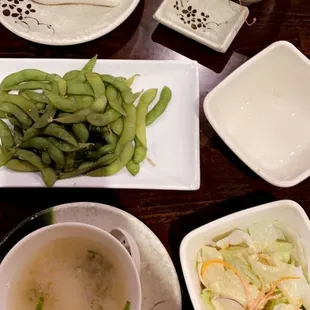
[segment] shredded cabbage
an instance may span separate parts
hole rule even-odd
[[[265,221],[252,224],[246,230],[236,229],[219,237],[214,238],[215,242],[201,247],[197,254],[197,270],[202,285],[201,300],[206,310],[256,310],[294,310],[303,309],[310,310],[310,285],[308,279],[308,262],[299,236],[293,231],[276,221]]]

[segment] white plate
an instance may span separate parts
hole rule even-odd
[[[204,102],[204,111],[209,121],[218,134],[235,153],[242,160],[255,172],[271,184],[282,187],[294,186],[310,176],[310,107],[309,103],[310,91],[309,83],[310,77],[310,62],[298,49],[288,42],[278,42],[273,44],[247,62],[235,71],[212,91],[207,96]]]
[[[200,296],[201,289],[200,282],[196,269],[196,256],[198,251],[202,245],[206,245],[211,243],[213,238],[223,234],[235,228],[245,229],[252,223],[266,220],[271,221],[276,220],[280,222],[296,232],[301,237],[306,253],[306,257],[310,258],[310,223],[307,215],[300,205],[293,201],[289,200],[283,200],[266,204],[229,215],[200,227],[189,233],[183,240],[180,247],[180,255],[182,268],[184,275],[186,284],[195,310],[204,310],[205,306],[201,303]]]
[[[106,34],[112,31],[127,19],[137,6],[140,0],[121,0],[119,6],[111,8],[99,6],[83,5],[62,5],[48,6],[36,3],[30,0],[0,0],[1,8],[0,17],[0,21],[4,26],[17,35],[34,42],[51,45],[71,45],[90,41]]]
[[[240,29],[248,16],[249,12],[248,8],[245,7],[228,0],[164,0],[154,16],[156,20],[168,27],[221,53],[225,53]]]
[[[158,100],[161,89],[166,85],[172,90],[172,99],[163,115],[147,128],[148,146],[148,156],[157,166],[152,166],[145,160],[141,165],[140,173],[136,177],[132,177],[125,169],[116,175],[104,178],[80,177],[57,181],[55,187],[90,187],[123,188],[197,190],[200,186],[199,122],[199,88],[197,63],[192,61],[159,61],[119,60],[98,60],[94,71],[109,74],[128,77],[134,74],[141,74],[137,77],[133,86],[134,91],[151,88],[158,88],[159,92],[154,102]],[[1,69],[0,80],[10,73],[27,68],[37,68],[51,73],[55,72],[61,75],[68,71],[81,68],[85,64],[85,60],[47,59],[0,59],[0,65]],[[0,187],[33,187],[44,186],[38,173],[17,173],[1,167],[0,172]]]

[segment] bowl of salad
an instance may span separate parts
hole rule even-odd
[[[292,200],[283,200],[266,204],[229,215],[198,228],[187,235],[181,243],[180,252],[181,263],[187,287],[195,310],[298,310],[303,309],[310,310],[309,258],[310,254],[310,222],[302,207]]]

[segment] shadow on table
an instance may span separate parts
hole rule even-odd
[[[232,53],[221,54],[173,30],[163,25],[159,24],[155,30],[152,35],[152,40],[190,59],[198,61],[198,63],[208,68],[217,73],[221,73],[225,67],[227,63],[231,57]]]
[[[1,206],[1,212],[0,216],[3,221],[1,222],[0,235],[0,261],[15,244],[24,237],[35,230],[52,223],[51,222],[51,214],[45,212],[34,221],[28,221],[29,217],[41,211],[57,205],[73,202],[97,202],[114,206],[123,210],[123,205],[120,200],[120,196],[113,190],[104,189],[66,188],[55,188],[51,189],[43,188],[0,188]],[[16,229],[7,241],[2,244],[2,238],[18,226],[23,221],[22,229]]]
[[[242,173],[247,175],[254,179],[259,179],[260,177],[243,162],[225,143],[217,134],[216,134],[211,137],[209,144],[211,144],[211,147],[216,149],[220,151],[223,156]]]
[[[169,229],[169,244],[171,248],[172,258],[179,276],[182,291],[183,301],[183,309],[189,310],[193,309],[190,300],[182,273],[179,254],[179,249],[182,239],[191,231],[203,225],[227,215],[249,208],[273,201],[274,197],[270,193],[259,191],[235,198],[216,204],[210,205],[198,211],[182,217],[172,223]]]

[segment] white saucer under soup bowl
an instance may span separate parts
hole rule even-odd
[[[271,184],[281,187],[289,187],[297,184],[310,176],[310,89],[309,85],[310,77],[309,60],[296,48],[291,43],[280,41],[271,45],[236,70],[206,96],[204,103],[204,110],[207,118],[215,130],[224,141],[234,152],[237,156],[255,172]]]

